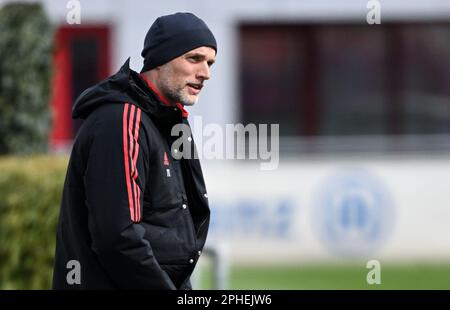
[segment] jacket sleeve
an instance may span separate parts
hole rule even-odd
[[[140,223],[142,214],[143,192],[145,188],[148,169],[148,145],[146,145],[145,132],[141,125],[141,110],[132,104],[112,104],[100,108],[92,116],[96,117],[89,150],[84,178],[84,182],[89,221],[88,225],[92,240],[92,249],[97,254],[99,261],[118,288],[127,289],[177,289],[166,272],[162,270],[153,253],[151,245],[144,237],[145,229]]]
[[[189,276],[180,286],[179,290],[192,290],[192,286]]]

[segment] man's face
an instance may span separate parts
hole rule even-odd
[[[172,102],[179,102],[184,105],[190,106],[196,104],[200,92],[206,80],[210,79],[210,68],[215,61],[215,50],[210,47],[203,46],[192,50],[182,55],[159,67],[159,89],[166,98]]]

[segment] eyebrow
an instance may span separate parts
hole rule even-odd
[[[190,53],[185,56],[188,57],[200,57],[202,59],[206,59],[206,55],[201,53],[196,52],[194,53]],[[211,65],[215,63],[215,59],[211,59],[207,61],[211,64]]]

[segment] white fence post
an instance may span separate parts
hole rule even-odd
[[[203,257],[211,259],[211,267],[212,271],[211,273],[213,281],[213,285],[212,289],[217,290],[224,290],[228,288],[229,282],[229,267],[228,254],[225,246],[222,245],[210,246],[209,245],[204,247],[202,254]],[[194,272],[191,277],[191,283],[194,290],[200,288],[201,280],[201,273],[204,272],[204,268],[199,264]]]

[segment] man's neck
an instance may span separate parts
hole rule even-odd
[[[142,73],[140,75],[147,84],[152,91],[156,94],[163,103],[169,106],[175,107],[179,109],[180,109],[181,113],[184,118],[187,118],[189,114],[188,113],[184,108],[184,106],[180,103],[179,102],[171,103],[167,98],[163,96],[157,87],[156,88],[157,83],[155,83],[156,79],[151,73],[151,71],[146,71],[148,72]]]
[[[174,103],[170,102],[167,98],[163,96],[160,90],[157,85],[156,81],[156,77],[152,74],[151,70],[140,74],[149,87],[150,88],[155,92],[162,102],[169,106],[176,106],[176,103]]]

